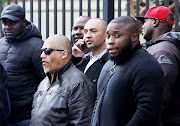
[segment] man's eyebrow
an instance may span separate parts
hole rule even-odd
[[[121,31],[118,30],[112,30],[110,31],[117,33]],[[106,31],[107,34],[109,31]]]
[[[90,30],[95,30],[93,29],[98,30],[95,28],[90,28]]]
[[[82,25],[75,25],[72,27],[85,27]]]
[[[88,29],[84,28],[84,30],[98,30],[96,28],[92,28]]]
[[[114,30],[115,31],[112,31],[116,33],[121,31],[117,30]]]

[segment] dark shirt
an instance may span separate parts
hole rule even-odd
[[[122,60],[114,63],[114,60],[109,60],[104,66],[100,74],[97,86],[98,99],[95,106],[94,111],[92,122],[92,126],[160,126],[161,121],[160,119],[162,104],[163,90],[164,82],[164,78],[163,73],[158,63],[154,57],[149,54],[143,49],[138,45],[129,56]]]
[[[96,99],[97,95],[97,83],[99,76],[100,73],[102,68],[109,58],[108,52],[106,52],[103,56],[92,64],[88,69],[85,74],[88,76],[93,83],[94,96]],[[76,65],[78,69],[82,71],[83,73],[87,65],[90,60],[90,54],[88,54],[90,53],[86,54],[80,62]]]

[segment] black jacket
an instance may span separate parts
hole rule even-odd
[[[7,92],[7,81],[8,83],[7,79],[7,75],[6,72],[3,68],[1,64],[0,65],[0,126],[7,126],[8,124],[8,119],[10,111],[9,100]]]
[[[27,119],[29,119],[31,114],[32,104],[33,95],[37,89],[37,87],[40,82],[45,76],[44,72],[42,68],[42,64],[40,56],[40,48],[42,47],[43,43],[42,39],[41,38],[41,34],[34,24],[27,22],[27,24],[25,32],[14,40],[15,41],[10,41],[5,38],[7,37],[3,37],[0,41],[0,62],[4,67],[7,72],[7,75],[9,80],[8,85],[8,89],[11,102],[12,110],[10,117],[10,121],[19,121]]]
[[[163,117],[163,123],[169,126],[173,125],[174,126],[179,126],[180,116],[180,33],[178,32],[169,32],[165,34],[164,34],[159,37],[154,41],[150,43],[150,45],[147,50],[151,54],[156,58],[163,70],[165,78],[164,98],[163,103],[164,107],[163,108],[162,119]]]
[[[94,104],[93,91],[93,85],[90,79],[85,75],[69,61],[68,63],[54,73],[54,78],[51,84],[50,82],[51,78],[51,74],[47,74],[47,77],[39,84],[38,89],[34,95],[33,108],[32,112],[31,125],[29,126],[90,126],[91,117]]]
[[[109,55],[107,51],[101,58],[92,64],[86,72],[85,74],[88,76],[93,83],[93,87],[95,96],[96,99],[97,93],[97,81],[99,77],[99,75],[101,71],[102,68],[107,61],[108,61],[109,57],[108,55]],[[90,60],[90,54],[88,54],[90,53],[86,54],[80,62],[76,65],[78,69],[80,69],[83,73],[85,69],[85,68]]]
[[[162,104],[163,90],[164,83],[163,73],[158,63],[153,56],[149,54],[143,49],[137,46],[130,56],[120,62],[116,63],[114,61],[110,60],[105,64],[102,70],[97,84],[97,88],[98,98],[97,103],[95,107],[92,122],[92,126],[160,126],[160,117]],[[111,77],[107,76],[111,75]],[[109,77],[109,82],[108,80]]]

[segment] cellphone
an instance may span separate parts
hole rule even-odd
[[[84,51],[85,53],[86,47],[85,41],[84,44],[82,46],[82,51]]]

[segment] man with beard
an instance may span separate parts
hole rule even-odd
[[[145,17],[136,17],[144,23],[142,27],[142,33],[144,37],[148,41],[147,46],[148,46],[147,51],[155,57],[163,70],[165,78],[165,84],[163,101],[163,105],[162,116],[163,126],[179,126],[180,124],[180,33],[178,32],[171,32],[172,27],[174,23],[174,19],[173,14],[169,8],[162,6],[157,6],[149,9]]]
[[[41,50],[41,56],[44,69],[47,76],[39,85],[38,89],[35,94],[34,97],[32,115],[31,122],[31,126],[89,126],[91,120],[92,112],[94,104],[92,83],[90,79],[72,64],[71,58],[72,56],[72,47],[69,39],[62,35],[54,35],[50,37],[45,41],[43,46]]]
[[[8,81],[7,86],[11,103],[12,110],[8,121],[10,126],[28,126],[30,121],[32,105],[33,95],[37,89],[38,85],[45,76],[42,66],[40,55],[40,48],[42,47],[43,43],[41,34],[35,25],[25,19],[25,13],[24,9],[20,6],[16,4],[12,4],[5,7],[2,12],[0,18],[2,22],[3,26],[4,37],[0,39],[0,62],[4,67],[7,73]]]
[[[162,103],[164,80],[163,73],[158,63],[154,57],[149,54],[143,49],[140,47],[139,36],[138,24],[132,17],[126,16],[122,16],[112,20],[108,25],[106,32],[106,45],[111,57],[109,61],[105,64],[100,74],[97,86],[97,99],[93,114],[92,122],[92,126],[160,126],[161,124],[160,119]]]
[[[106,47],[105,41],[106,37],[106,33],[107,23],[103,20],[98,18],[94,18],[87,21],[84,28],[84,38],[78,41],[72,48],[72,53],[74,57],[83,57],[82,59],[76,66],[90,78],[93,83],[93,86],[95,94],[95,98],[96,98],[97,88],[97,83],[100,72],[103,66],[106,62],[109,59],[108,54]],[[87,49],[91,50],[90,51],[89,53],[85,54]],[[85,50],[81,47],[85,46]]]

